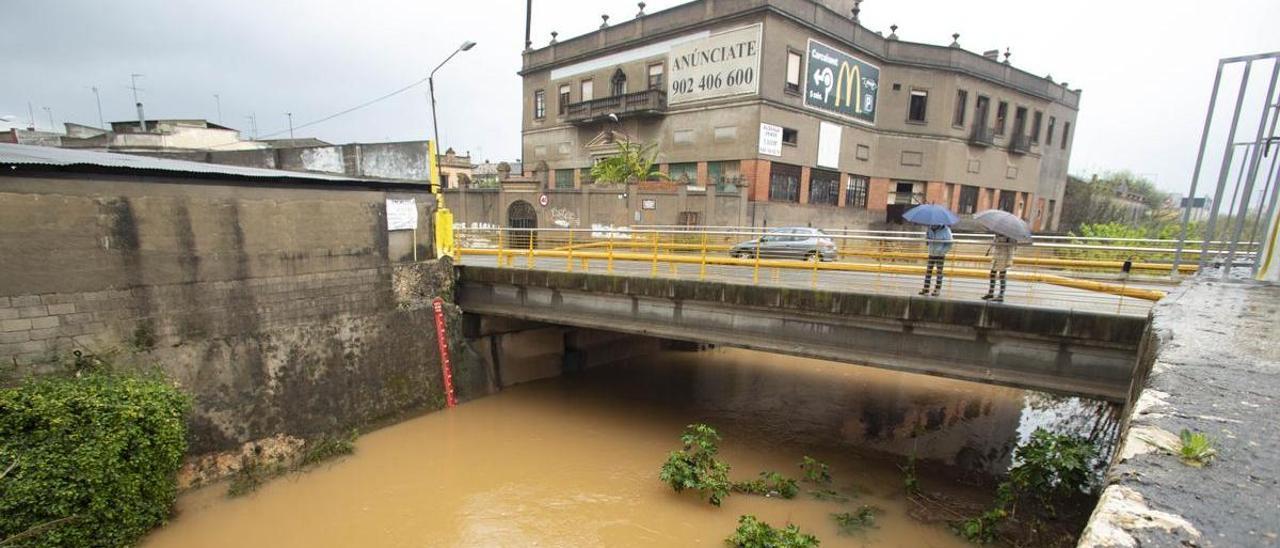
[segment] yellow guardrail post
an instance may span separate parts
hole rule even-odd
[[[701,258],[699,273],[699,280],[704,280],[706,275],[707,255],[707,234],[705,228],[702,233]]]
[[[658,237],[656,232],[653,232],[651,240],[652,244],[651,265],[651,271],[650,273],[651,277],[656,277],[658,261]]]
[[[608,252],[606,273],[612,274],[614,271],[614,256],[613,252],[614,246],[614,233],[611,229],[609,233],[607,254]]]
[[[758,238],[755,245],[754,254],[753,277],[753,283],[759,283],[760,252],[760,242]]]
[[[671,234],[671,251],[669,256],[673,256],[677,250],[676,234]],[[675,261],[669,259],[669,265],[671,269],[671,272],[674,276],[678,275],[677,267]]]
[[[568,231],[568,241],[566,261],[566,270],[569,272],[573,272],[573,230],[571,227]]]
[[[535,263],[534,256],[534,240],[536,236],[532,230],[527,230],[528,252],[526,263],[526,268],[529,269],[533,268]]]
[[[497,262],[499,268],[503,267],[504,255],[505,245],[504,247],[503,232],[500,228],[498,234]]]

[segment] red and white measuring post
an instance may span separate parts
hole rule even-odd
[[[446,406],[451,408],[457,405],[452,378],[452,368],[448,348],[443,310],[443,300],[438,297],[433,300],[433,307],[435,319],[437,340],[441,364]]]

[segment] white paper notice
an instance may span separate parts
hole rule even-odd
[[[760,128],[758,150],[760,154],[775,156],[781,156],[782,148],[782,137],[783,127],[764,123],[760,123]]]
[[[839,154],[841,145],[842,129],[839,125],[821,121],[820,126],[818,149],[817,165],[824,167],[835,168],[839,168]]]
[[[387,220],[388,230],[411,230],[418,228],[418,212],[415,198],[401,199],[396,199],[388,198],[386,200]]]

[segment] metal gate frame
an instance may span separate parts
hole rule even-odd
[[[1191,181],[1183,214],[1178,241],[1173,260],[1174,272],[1181,262],[1199,177],[1202,169],[1224,69],[1231,65],[1244,63],[1239,89],[1233,107],[1233,112],[1213,199],[1209,218],[1201,244],[1198,262],[1202,268],[1206,263],[1218,220],[1219,213],[1237,147],[1245,146],[1245,160],[1232,191],[1232,203],[1227,212],[1228,217],[1235,214],[1235,222],[1228,241],[1222,242],[1228,246],[1221,275],[1226,276],[1240,249],[1245,223],[1262,158],[1268,156],[1272,157],[1262,194],[1263,203],[1258,204],[1255,227],[1245,244],[1256,249],[1260,227],[1265,219],[1271,219],[1275,210],[1280,183],[1276,183],[1277,150],[1280,146],[1280,137],[1275,134],[1277,121],[1280,117],[1280,99],[1276,98],[1277,79],[1280,75],[1280,51],[1253,55],[1225,58],[1219,60]],[[1271,75],[1253,141],[1235,142],[1243,104],[1250,85],[1250,75],[1254,62],[1272,61]],[[1256,253],[1252,265],[1252,274],[1257,275],[1260,262]],[[1237,206],[1236,199],[1237,193],[1240,198]]]

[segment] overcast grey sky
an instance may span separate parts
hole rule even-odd
[[[248,116],[255,113],[260,136],[285,130],[288,111],[298,126],[387,93],[420,79],[465,39],[480,44],[457,57],[436,76],[442,142],[481,160],[519,157],[520,83],[518,75],[524,28],[523,0],[346,0],[267,1],[261,0],[0,0],[0,113],[26,121],[30,102],[40,128],[49,126],[48,106],[59,128],[64,121],[98,125],[92,85],[99,87],[106,121],[134,118],[129,74],[138,73],[149,118],[217,118],[214,93],[221,95],[223,124],[249,132]],[[1280,3],[1273,0],[1028,2],[1024,0],[865,0],[862,23],[876,31],[897,23],[902,39],[945,44],[959,31],[961,45],[973,51],[1011,47],[1014,66],[1084,89],[1071,167],[1073,174],[1124,168],[1152,177],[1167,190],[1182,190],[1190,175],[1217,58],[1280,49]],[[426,83],[398,96],[296,133],[335,142],[427,139],[431,135]],[[564,39],[596,29],[604,12],[616,22],[635,16],[636,2],[617,0],[534,0],[533,31],[535,46],[545,45],[553,29]],[[646,11],[652,12],[681,3],[677,0],[650,0]]]

